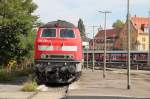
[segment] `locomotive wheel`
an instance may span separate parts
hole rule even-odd
[[[39,76],[38,74],[36,77],[36,81],[38,85],[45,84],[46,84],[46,79],[44,79],[45,77],[41,75]]]
[[[37,76],[36,79],[36,81],[38,85],[44,84],[41,79],[40,80]]]
[[[43,78],[45,78],[42,73],[39,72],[37,68],[35,68],[35,74],[34,72],[35,76],[35,79],[38,85],[45,84],[45,79]]]

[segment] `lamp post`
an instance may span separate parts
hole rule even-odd
[[[86,57],[86,69],[88,69],[88,64],[89,54],[88,56],[89,52],[88,54],[89,48],[89,40],[87,40],[88,42],[86,49],[87,52]],[[87,37],[88,39],[88,34],[90,33],[87,33]]]
[[[92,59],[93,63],[92,61],[93,65],[92,63],[92,71],[94,71],[95,65],[95,46],[94,39],[95,41],[94,37],[95,27],[98,27],[96,26],[92,25],[94,26],[88,26],[93,28],[93,32],[92,35],[93,33],[93,38],[92,42],[93,44],[92,49],[93,47],[92,56],[93,58]]]
[[[86,56],[87,60],[86,58],[87,64],[86,68],[88,69],[88,58],[89,60],[88,55],[88,47],[87,50],[87,58]]]
[[[105,18],[104,23],[104,32],[105,30],[104,35],[104,61],[103,74],[103,78],[107,77],[106,76],[106,49],[107,51],[106,46],[106,38],[107,40],[106,35],[106,16],[108,13],[112,13],[109,11],[99,11],[99,12],[104,14]]]
[[[94,71],[95,63],[95,48],[94,47],[95,47],[94,43],[95,45],[94,40],[94,28],[96,27],[93,26],[93,64],[92,71]]]
[[[148,23],[148,29],[149,41],[149,46],[148,44],[149,49],[148,58],[147,57],[148,61],[148,66],[150,66],[150,8],[149,10]]]
[[[130,3],[129,0],[127,0],[127,28],[128,34],[127,32],[128,36],[128,63],[127,76],[127,89],[130,89],[131,87],[131,82],[130,71],[131,67],[130,64],[131,66],[130,61],[130,9],[129,11],[130,7]]]

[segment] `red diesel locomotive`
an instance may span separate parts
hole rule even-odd
[[[46,24],[38,28],[37,34],[35,42],[35,61],[36,67],[35,71],[37,76],[37,79],[38,83],[69,83],[73,81],[80,76],[81,72],[82,62],[82,43],[80,35],[79,29],[76,27],[71,23],[65,21],[60,20],[56,21],[53,21]]]

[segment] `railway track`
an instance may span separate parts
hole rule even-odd
[[[41,89],[36,92],[28,97],[27,99],[37,99],[38,96],[38,99],[40,99],[40,96],[42,99],[44,95],[44,99],[47,98],[45,99],[49,99],[52,95],[53,99],[58,99],[59,98],[63,99],[67,99],[67,98],[69,91],[69,85],[59,86],[61,85],[57,86],[56,85],[54,86],[46,86],[42,88],[44,89]]]

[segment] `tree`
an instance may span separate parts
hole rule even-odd
[[[86,39],[85,31],[85,27],[83,23],[83,20],[80,18],[78,22],[78,26],[82,40]]]
[[[117,21],[113,23],[112,27],[117,28],[121,28],[125,25],[124,24],[121,20],[117,20]]]
[[[29,53],[31,49],[29,45],[28,38],[32,32],[33,30],[33,25],[36,21],[37,20],[37,16],[33,16],[32,14],[37,7],[38,6],[31,1],[33,0],[0,0],[0,37],[0,60],[1,58],[0,64],[6,64],[11,60],[16,60],[18,63],[25,58],[25,56]]]

